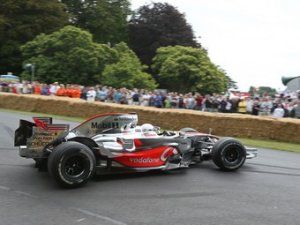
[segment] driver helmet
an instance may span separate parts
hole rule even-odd
[[[155,129],[153,125],[149,123],[146,123],[141,126],[143,133],[148,133],[155,132]]]

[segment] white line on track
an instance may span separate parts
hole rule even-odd
[[[113,219],[109,217],[100,215],[101,214],[94,213],[90,211],[84,209],[78,208],[71,208],[86,215],[92,216],[98,218],[112,223],[118,225],[127,225],[127,224],[117,220]]]
[[[33,198],[37,198],[37,196],[31,194],[26,192],[16,190],[15,193],[25,196]]]
[[[81,222],[85,220],[85,218],[82,218],[75,221],[80,222]]]
[[[0,185],[0,189],[2,190],[6,190],[7,191],[11,190],[9,187],[3,186]]]
[[[13,190],[12,188],[0,185],[0,190],[2,190],[16,193],[20,195],[26,196],[32,198],[37,198],[37,196],[27,192],[17,190]]]

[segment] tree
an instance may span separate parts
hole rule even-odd
[[[68,16],[64,9],[65,9],[63,4],[56,0],[50,0],[41,2],[40,0],[2,0],[0,6],[0,73],[5,73],[9,71],[17,73],[22,72],[21,64],[22,60],[21,57],[20,46],[28,41],[32,40],[35,36],[41,33],[50,33],[61,28],[68,23]]]
[[[225,73],[226,72],[211,62],[205,50],[201,48],[196,48],[179,46],[169,47],[162,47],[157,50],[157,54],[153,60],[152,70],[158,74],[158,81],[161,88],[166,88],[172,91],[186,92],[193,91],[198,91],[202,93],[219,93],[227,90],[228,80]]]
[[[251,85],[249,91],[250,95],[255,96],[261,96],[261,97],[266,95],[274,97],[277,93],[276,89],[270,87],[264,86],[258,87],[256,88],[252,86]]]
[[[129,44],[130,46],[140,58],[143,64],[150,66],[157,49],[164,46],[173,46],[178,45],[196,47],[200,47],[200,44],[196,42],[191,26],[187,22],[184,14],[180,13],[175,7],[166,3],[153,3],[153,4],[140,7],[132,17],[129,24]]]
[[[144,68],[135,54],[124,42],[116,45],[112,48],[107,45],[93,42],[92,35],[88,32],[72,26],[68,26],[49,35],[42,34],[38,36],[32,41],[25,44],[21,49],[26,63],[30,62],[36,64],[36,73],[35,78],[39,81],[50,83],[54,82],[69,83],[87,85],[94,85],[98,83],[104,84],[116,87],[141,88],[145,88],[154,89],[157,85],[151,76],[143,71]],[[30,75],[26,70],[22,77],[29,79]]]
[[[102,73],[106,65],[116,62],[118,58],[116,50],[112,49],[106,45],[94,43],[92,40],[92,35],[88,32],[72,26],[66,26],[66,27],[49,35],[42,34],[38,36],[32,41],[27,43],[21,48],[24,58],[26,59],[24,63],[30,62],[36,64],[36,73],[35,78],[40,81],[48,83],[54,82],[56,81],[66,83],[74,83],[86,85],[93,85],[100,82]],[[25,71],[22,76],[28,79],[29,74]]]
[[[226,75],[227,81],[227,89],[238,89],[237,82],[232,79],[232,78],[227,75]],[[224,71],[223,71],[225,74],[227,73]]]
[[[120,88],[120,87],[135,88],[143,88],[152,90],[157,86],[154,80],[150,74],[143,72],[144,68],[138,58],[132,50],[124,43],[119,43],[114,48],[118,53],[118,60],[115,64],[107,65],[103,73],[103,83],[107,85]]]
[[[128,36],[127,25],[127,16],[131,13],[130,8],[130,4],[128,0],[61,0],[67,6],[67,10],[70,16],[70,20],[72,25],[79,27],[88,31],[93,34],[94,39],[96,42],[108,44],[107,43],[115,44],[123,41],[127,41]]]

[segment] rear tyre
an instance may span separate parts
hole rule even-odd
[[[58,184],[64,187],[69,188],[73,188],[84,185],[93,176],[95,169],[95,157],[93,153],[89,147],[80,143],[76,142],[66,142],[57,146],[50,155],[48,161],[48,171]]]
[[[223,138],[218,141],[217,141],[212,150],[212,159],[216,166],[217,166],[222,170],[227,171],[231,171],[239,169],[244,163],[246,159],[246,150],[244,146],[238,141],[236,139],[230,138]]]

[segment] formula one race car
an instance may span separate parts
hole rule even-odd
[[[20,156],[27,158],[33,158],[36,162],[36,166],[41,169],[46,168],[57,182],[64,187],[76,187],[84,184],[91,178],[94,173],[101,174],[127,172],[139,172],[153,170],[168,170],[188,167],[192,164],[199,163],[205,160],[212,160],[220,169],[228,171],[236,170],[242,166],[246,160],[257,156],[257,150],[244,147],[239,141],[232,138],[221,138],[208,134],[200,133],[191,128],[184,128],[177,132],[164,131],[160,133],[160,129],[150,124],[137,125],[138,119],[137,114],[133,113],[126,114],[116,113],[112,113],[94,116],[73,129],[69,130],[69,125],[65,124],[53,124],[51,117],[33,117],[34,123],[20,119],[20,126],[15,133],[15,146],[19,146],[19,150]]]

